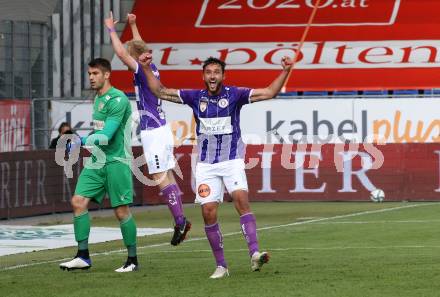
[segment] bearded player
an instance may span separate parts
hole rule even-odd
[[[221,278],[229,275],[228,266],[224,257],[222,234],[217,219],[217,209],[223,198],[223,184],[232,198],[236,209],[240,217],[240,223],[243,234],[247,242],[251,264],[251,271],[259,271],[263,265],[269,261],[268,252],[260,251],[257,238],[256,220],[249,205],[248,190],[244,161],[245,147],[241,138],[240,121],[240,111],[243,105],[274,98],[280,91],[286,80],[292,65],[292,60],[286,56],[281,59],[282,71],[268,87],[260,89],[241,88],[222,85],[225,78],[225,63],[218,59],[211,57],[203,62],[203,78],[207,89],[195,90],[180,90],[166,88],[154,75],[151,68],[151,54],[144,54],[139,57],[140,63],[145,67],[150,89],[158,97],[175,103],[186,104],[192,108],[196,123],[198,156],[198,162],[196,168],[196,184],[197,192],[195,201],[201,205],[206,235],[212,249],[216,262],[217,267],[210,278]]]

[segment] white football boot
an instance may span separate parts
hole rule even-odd
[[[129,263],[131,264],[126,263],[121,267],[115,270],[115,272],[123,273],[124,272],[131,272],[138,271],[138,265],[137,265],[133,263]]]
[[[228,269],[222,266],[217,266],[216,270],[214,272],[210,277],[212,279],[216,279],[225,277],[230,275],[229,274]]]
[[[68,271],[72,270],[81,269],[83,270],[88,269],[92,266],[91,264],[91,260],[89,259],[84,259],[80,257],[75,257],[75,258],[67,262],[61,263],[60,265],[60,269],[65,270],[67,269]]]
[[[251,267],[252,271],[260,271],[261,267],[266,263],[268,263],[269,259],[269,254],[266,252],[254,252],[254,253],[251,258]]]

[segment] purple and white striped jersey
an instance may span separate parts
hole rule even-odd
[[[207,90],[180,90],[179,95],[183,103],[189,105],[193,110],[196,123],[197,141],[198,148],[199,162],[212,164],[235,159],[244,159],[245,150],[245,146],[241,138],[240,119],[240,112],[243,105],[250,103],[251,89],[223,86],[219,95],[214,96],[210,96]]]
[[[136,98],[137,107],[140,115],[140,120],[141,130],[149,130],[157,128],[165,125],[166,123],[165,114],[162,109],[162,101],[155,96],[151,91],[148,85],[147,79],[144,71],[141,65],[137,61],[137,68],[134,74],[134,82]],[[154,64],[151,64],[152,71],[156,78],[160,79],[159,72],[157,68]]]

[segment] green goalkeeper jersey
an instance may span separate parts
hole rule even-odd
[[[105,163],[108,163],[118,161],[128,162],[132,158],[131,147],[131,106],[127,97],[123,92],[113,87],[111,87],[105,94],[95,97],[93,112],[94,135],[88,137],[95,139],[105,127],[105,123],[110,120],[113,125],[116,121],[119,125],[113,136],[106,145],[101,144],[95,146],[92,150],[93,162],[99,163],[103,163],[105,156]],[[90,144],[88,140],[86,144]],[[100,153],[98,149],[102,151]]]

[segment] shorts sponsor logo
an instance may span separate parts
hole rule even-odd
[[[228,106],[228,104],[229,104],[227,99],[223,98],[221,99],[220,99],[218,103],[219,107],[224,108]]]
[[[198,190],[198,194],[201,198],[205,198],[210,195],[210,187],[206,184],[201,184],[200,186],[199,184]]]

